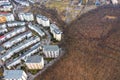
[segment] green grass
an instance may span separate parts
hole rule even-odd
[[[40,71],[41,70],[28,70],[30,73],[34,75]]]

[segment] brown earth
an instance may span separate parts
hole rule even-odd
[[[120,80],[120,36],[120,6],[103,6],[105,7],[100,7],[83,15],[70,24],[68,26],[64,31],[64,32],[65,35],[63,43],[64,42],[62,46],[66,49],[66,52],[64,56],[56,63],[48,69],[41,75],[35,78],[37,79],[34,80]]]

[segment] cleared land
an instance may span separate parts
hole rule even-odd
[[[67,28],[66,27],[64,33],[65,35],[64,40],[62,45],[66,50],[66,54],[56,63],[48,69],[41,75],[35,78],[37,79],[34,80],[120,80],[120,36],[120,6],[103,6],[105,7],[100,7],[83,15],[70,24]],[[117,18],[106,18],[106,16],[110,16],[115,17]]]

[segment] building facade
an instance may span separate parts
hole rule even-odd
[[[4,74],[4,80],[27,80],[27,74],[22,70],[5,70],[3,76]]]
[[[46,58],[55,58],[59,56],[60,55],[59,51],[59,47],[56,45],[47,45],[43,46],[43,52]]]
[[[42,69],[44,66],[44,60],[42,56],[34,55],[36,56],[31,56],[27,58],[26,63],[27,68],[28,66],[28,69]]]
[[[53,36],[56,40],[61,41],[62,33],[58,27],[54,24],[51,24],[50,27],[50,31],[53,35]]]

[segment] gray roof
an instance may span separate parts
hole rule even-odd
[[[44,46],[43,47],[44,51],[55,51],[59,50],[59,47],[56,45],[46,45]]]
[[[34,55],[36,56],[32,56],[28,57],[26,63],[37,63],[41,62],[41,61],[43,57],[38,55]]]
[[[0,52],[4,50],[5,50],[1,45],[0,48]]]
[[[42,20],[47,21],[48,21],[48,18],[44,16],[43,15]]]
[[[5,70],[4,73],[4,78],[7,79],[18,79],[22,77],[23,73],[23,71],[21,70]]]

